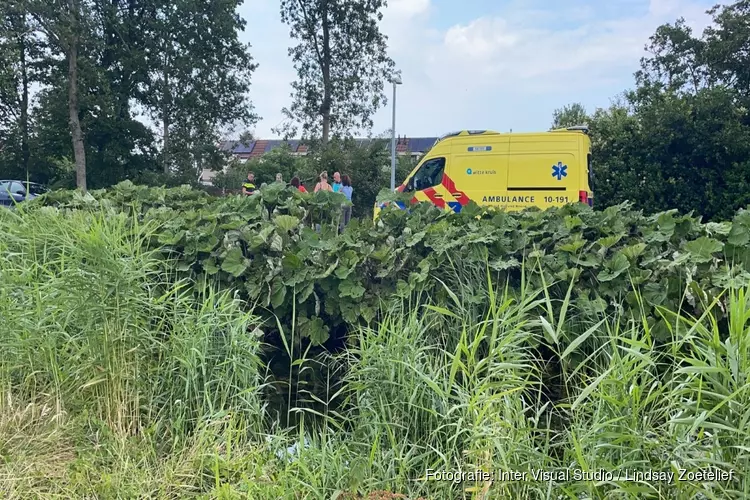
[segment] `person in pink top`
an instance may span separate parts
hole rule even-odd
[[[334,190],[328,182],[328,177],[327,172],[322,172],[320,175],[320,179],[314,188],[314,192],[319,192],[317,191],[323,190],[332,192]]]

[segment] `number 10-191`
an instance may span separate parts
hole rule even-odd
[[[567,203],[569,198],[565,197],[559,197],[545,196],[543,200],[547,203],[556,203],[554,202],[561,203]]]

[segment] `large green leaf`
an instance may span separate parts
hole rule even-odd
[[[621,251],[630,261],[634,260],[643,253],[647,246],[644,242],[639,242],[630,245],[622,249]]]
[[[577,235],[573,240],[567,243],[560,245],[558,248],[563,251],[571,253],[575,253],[583,247],[586,243],[586,241],[582,239]]]
[[[659,306],[666,303],[668,292],[667,288],[656,283],[648,283],[644,285],[642,294],[645,301],[648,305],[655,306]]]
[[[601,265],[603,259],[600,254],[596,253],[584,253],[583,255],[575,256],[571,260],[574,264],[585,267],[595,268]]]
[[[582,219],[578,216],[565,216],[564,218],[565,226],[568,230],[573,229],[579,227],[583,225],[583,223]]]
[[[297,299],[298,303],[302,303],[308,299],[313,293],[314,287],[314,281],[309,281],[297,290]]]
[[[283,249],[283,241],[282,237],[278,234],[274,232],[270,239],[270,249],[273,251],[277,252],[281,252]]]
[[[724,245],[718,240],[704,236],[685,244],[685,248],[691,255],[696,262],[707,262],[713,259],[713,254],[721,251]]]
[[[219,238],[213,234],[200,238],[200,239],[196,246],[197,251],[204,252],[210,252],[215,249],[219,242]]]
[[[500,258],[489,262],[489,266],[494,270],[499,271],[503,271],[520,267],[520,262],[516,258],[510,257],[512,258]]]
[[[299,321],[299,330],[302,337],[309,338],[313,345],[321,345],[327,341],[329,337],[329,330],[321,318],[317,316],[313,316],[310,318],[301,317]]]
[[[159,242],[163,244],[168,245],[174,246],[179,244],[183,242],[185,237],[187,233],[186,230],[182,230],[174,231],[167,230],[158,234],[158,238]]]
[[[597,241],[602,247],[607,249],[613,246],[619,242],[623,238],[623,234],[616,234],[602,238]]]
[[[296,271],[302,268],[303,264],[299,256],[293,253],[286,253],[282,259],[282,267],[287,271]]]
[[[221,264],[221,269],[233,276],[236,277],[240,276],[248,267],[247,262],[239,248],[231,248],[226,254]]]
[[[344,252],[339,260],[339,263],[335,271],[335,274],[338,278],[343,280],[349,277],[355,270],[355,268],[359,261],[359,258],[357,254],[354,250],[349,249]]]
[[[258,230],[252,232],[249,239],[250,247],[254,249],[258,248],[265,244],[267,244],[269,236],[274,233],[275,227],[271,225],[262,227],[259,232]]]
[[[219,268],[216,264],[216,260],[212,257],[202,261],[201,263],[204,270],[208,275],[214,275],[219,272]]]
[[[300,222],[300,220],[296,217],[283,214],[285,215],[279,215],[274,218],[275,224],[283,231],[288,232],[298,227]]]
[[[345,280],[340,283],[339,287],[340,297],[350,297],[354,299],[361,298],[364,294],[365,288],[358,283],[354,281],[350,280]]]
[[[598,274],[597,279],[604,282],[611,281],[621,275],[629,269],[630,263],[627,258],[623,253],[619,252],[613,256],[611,260],[605,263],[605,269]]]
[[[270,304],[275,308],[279,307],[283,304],[286,293],[287,288],[281,280],[277,278],[273,280],[271,284],[270,297]]]
[[[750,229],[746,226],[735,221],[732,225],[731,229],[727,238],[727,242],[732,245],[737,247],[746,246],[750,241]]]
[[[408,247],[412,247],[422,241],[426,234],[426,231],[421,231],[416,233],[408,235],[405,240],[405,245],[408,249]]]

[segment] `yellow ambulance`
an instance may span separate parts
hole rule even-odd
[[[546,132],[536,133],[500,133],[492,131],[462,131],[442,136],[396,190],[405,193],[413,193],[412,203],[426,201],[446,210],[458,212],[471,200],[481,206],[515,210],[535,206],[543,209],[578,202],[593,206],[591,155],[591,143],[586,126],[578,126]],[[385,204],[376,204],[375,218]],[[404,204],[398,203],[400,209],[406,209]]]

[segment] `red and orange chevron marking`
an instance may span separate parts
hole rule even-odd
[[[457,189],[453,180],[447,174],[443,174],[442,180],[439,185],[416,192],[414,196],[411,200],[412,204],[422,201],[429,201],[439,208],[444,209],[449,208],[457,212],[471,200],[464,192]],[[396,189],[399,192],[403,192],[405,188],[404,183]]]
[[[446,174],[443,173],[442,184],[453,198],[458,201],[461,207],[467,205],[470,200],[468,196],[464,192],[457,189],[453,180],[449,178]]]

